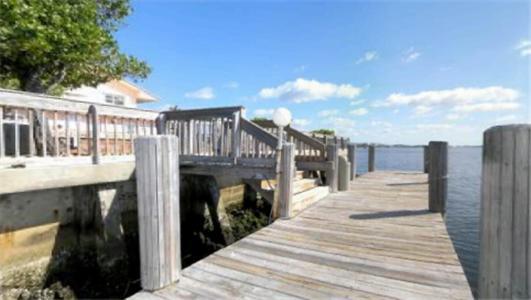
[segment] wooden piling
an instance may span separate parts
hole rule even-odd
[[[179,174],[178,138],[174,136],[160,135],[156,136],[137,137],[134,142],[135,150],[139,232],[140,243],[141,285],[143,289],[151,291],[162,288],[179,280],[181,265],[180,249]]]
[[[338,148],[337,144],[328,144],[326,150],[327,148],[327,161],[331,162],[331,169],[329,169],[326,173],[327,184],[329,185],[330,191],[332,193],[334,193],[338,191]]]
[[[282,148],[281,155],[280,173],[279,190],[280,214],[280,218],[290,218],[291,216],[292,201],[293,195],[293,181],[295,169],[295,149],[294,144],[290,143],[285,143]]]
[[[529,189],[531,185],[531,125],[509,125],[493,127],[484,132],[483,153],[482,190],[480,233],[480,254],[478,288],[478,298],[502,298],[525,299],[531,297],[531,227],[530,217],[531,193]]]
[[[429,173],[429,159],[430,161],[429,154],[429,147],[427,146],[423,146],[423,165],[424,173]]]
[[[368,172],[374,172],[375,170],[375,145],[369,145],[368,148]]]
[[[429,183],[429,211],[434,212],[439,212],[443,214],[445,213],[446,200],[447,196],[447,181],[448,159],[448,142],[432,141],[429,144],[429,173],[428,177]]]
[[[347,159],[346,157],[341,155],[342,156],[338,156],[338,173],[337,171],[338,177],[338,191],[347,191],[349,187],[350,177],[350,164]]]
[[[92,140],[91,144],[92,148],[91,154],[92,152],[92,160],[93,164],[99,164],[100,162],[100,155],[101,157],[100,148],[100,142],[99,131],[100,133],[99,127],[100,129],[99,119],[96,107],[92,104],[89,108],[89,113],[92,124]],[[105,151],[108,151],[108,147],[107,150]]]
[[[347,154],[348,160],[350,164],[350,179],[351,181],[355,179],[356,175],[356,145],[354,144],[348,144],[347,147]]]
[[[155,121],[157,134],[161,135],[166,134],[166,115],[163,113],[162,113],[158,115]]]

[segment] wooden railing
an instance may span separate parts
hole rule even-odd
[[[295,161],[323,161],[326,157],[326,146],[318,140],[313,138],[310,136],[289,126],[284,129],[286,133],[284,136],[285,140],[290,142],[295,145]],[[255,121],[255,123],[264,128],[269,132],[274,135],[278,135],[278,128],[272,121],[268,120],[262,120],[258,121]]]
[[[4,161],[8,163],[13,161],[22,162],[32,158],[92,156],[95,163],[99,162],[99,156],[129,155],[133,153],[132,141],[136,136],[156,134],[155,123],[157,112],[132,108],[109,105],[23,92],[0,89],[0,130],[0,154],[0,162]]]
[[[194,163],[207,162],[233,163],[241,159],[274,159],[274,150],[277,142],[277,138],[260,127],[242,117],[243,107],[226,107],[188,110],[168,111],[161,113],[160,120],[160,133],[179,136],[181,162],[190,162]]]
[[[328,145],[333,144],[338,146],[341,150],[345,150],[350,142],[350,138],[347,138],[334,135],[334,136],[321,135],[317,135],[314,133],[312,133],[312,138],[313,138],[319,141],[325,145]]]

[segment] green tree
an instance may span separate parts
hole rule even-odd
[[[335,131],[332,129],[326,129],[322,128],[324,129],[317,129],[312,131],[312,133],[318,134],[329,135],[333,136],[335,135]]]
[[[150,68],[145,62],[127,54],[121,53],[113,34],[122,24],[124,19],[132,11],[128,0],[0,0],[0,86],[42,93],[59,93],[66,88],[74,88],[83,85],[95,86],[100,83],[125,77],[144,78],[150,73]]]

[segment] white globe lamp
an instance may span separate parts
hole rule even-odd
[[[284,127],[288,126],[291,122],[292,118],[291,112],[286,108],[281,107],[276,109],[273,114],[273,121],[276,126],[280,127]]]
[[[282,107],[276,109],[273,114],[273,121],[275,125],[279,127],[278,134],[278,139],[277,150],[281,150],[282,149],[283,137],[283,127],[284,127],[288,126],[291,122],[292,118],[291,113],[288,109]]]

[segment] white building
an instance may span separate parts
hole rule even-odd
[[[97,103],[101,103],[117,105],[129,107],[137,107],[138,104],[159,101],[152,95],[151,95],[142,89],[131,83],[124,80],[114,80],[106,83],[100,84],[96,87],[91,87],[85,86],[65,92],[63,97]]]

